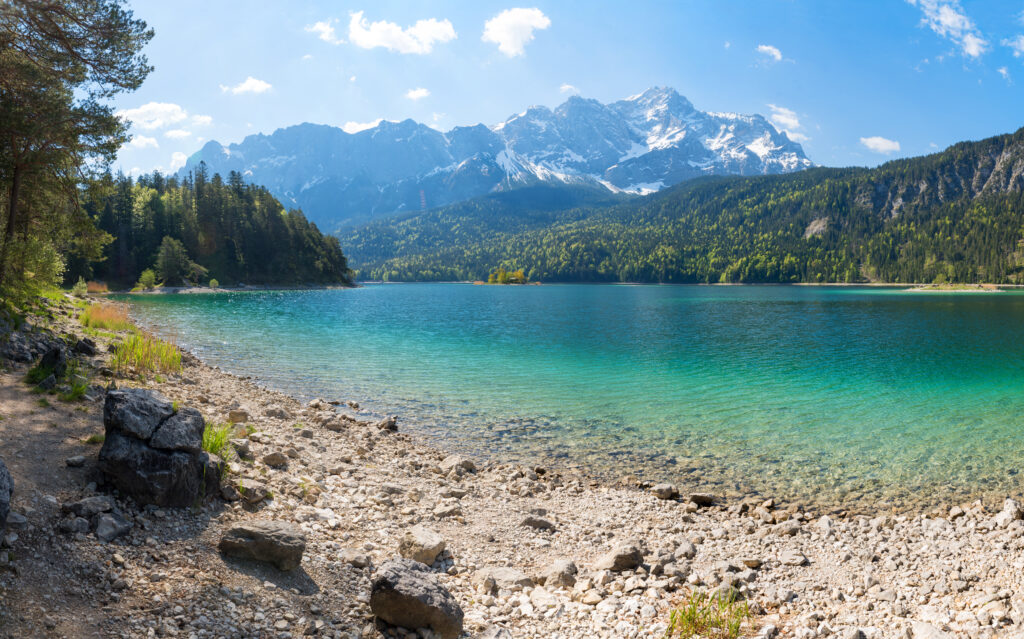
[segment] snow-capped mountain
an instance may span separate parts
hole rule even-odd
[[[205,161],[211,174],[239,171],[247,180],[267,186],[286,205],[299,207],[325,230],[391,213],[440,206],[492,192],[540,182],[598,186],[615,192],[648,193],[697,176],[775,174],[812,167],[802,148],[761,116],[700,112],[685,98],[670,88],[654,88],[609,105],[575,96],[553,110],[535,106],[492,127],[479,125],[442,132],[411,120],[381,122],[375,127],[351,134],[334,127],[306,123],[279,130],[270,135],[253,135],[226,147],[212,140],[188,159],[182,175]]]

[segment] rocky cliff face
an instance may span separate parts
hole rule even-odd
[[[399,122],[383,121],[373,128],[352,134],[336,128],[305,123],[264,135],[249,136],[240,143],[226,146],[212,141],[191,157],[181,173],[192,171],[203,161],[211,172],[237,171],[250,181],[265,185],[284,203],[301,208],[326,230],[391,213],[441,206],[492,192],[543,182],[591,185],[617,192],[647,193],[702,175],[751,175],[789,172],[813,166],[800,147],[761,116],[702,112],[672,89],[654,88],[610,105],[574,96],[557,108],[533,107],[492,127],[478,125],[441,132],[411,120]]]

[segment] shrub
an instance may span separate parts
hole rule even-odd
[[[116,370],[123,373],[132,368],[141,373],[177,372],[181,370],[181,352],[175,345],[143,332],[136,332],[132,336],[115,347],[112,364]]]
[[[202,447],[204,451],[217,456],[223,459],[227,459],[228,452],[230,454],[229,443],[233,429],[231,424],[217,424],[210,422],[206,422],[202,440]]]
[[[218,280],[212,277],[209,281],[209,287],[212,288],[218,288],[220,285]]]
[[[88,281],[87,284],[87,292],[95,294],[100,293],[106,293],[110,291],[106,283],[94,281]]]
[[[699,636],[706,637],[721,637],[727,639],[736,639],[741,636],[742,627],[750,616],[746,602],[737,600],[729,596],[709,595],[700,591],[695,591],[681,604],[670,612],[669,628],[664,635],[667,639],[672,638],[688,639]]]
[[[88,287],[83,277],[80,276],[77,281],[73,286],[71,290],[72,295],[79,297],[84,297],[89,292]]]
[[[153,289],[156,285],[156,273],[152,268],[143,270],[137,283],[136,288],[144,290],[148,290]]]
[[[97,329],[124,330],[132,330],[135,326],[130,322],[125,306],[106,303],[95,303],[86,308],[81,314],[79,319],[84,327]]]

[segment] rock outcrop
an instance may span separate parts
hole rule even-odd
[[[0,458],[0,537],[5,532],[6,522],[10,509],[11,499],[12,501],[14,487],[13,480],[4,462]]]
[[[176,412],[170,402],[157,393],[140,388],[109,391],[104,406],[105,441],[99,455],[99,468],[116,488],[141,504],[176,507],[189,506],[205,496],[218,493],[222,461],[202,451],[202,436],[205,424],[202,415],[194,408],[181,408]]]

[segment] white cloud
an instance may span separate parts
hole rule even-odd
[[[313,56],[310,54],[304,54],[301,59],[304,60],[304,61],[313,59]]]
[[[1003,79],[1009,82],[1010,80],[1010,75],[1007,67],[1004,66],[997,69],[997,71]]]
[[[134,135],[129,143],[130,146],[137,149],[143,149],[148,147],[159,148],[158,141],[154,138],[141,135]]]
[[[984,38],[973,22],[962,9],[959,0],[906,0],[912,5],[919,7],[923,13],[922,23],[938,35],[956,44],[961,50],[963,54],[971,58],[977,58],[987,51],[989,43]]]
[[[569,93],[578,94],[579,90],[574,86],[567,83],[565,83],[560,86],[560,93]]]
[[[406,92],[405,97],[410,100],[417,101],[424,98],[430,96],[430,92],[428,89],[420,87],[420,88],[411,89]]]
[[[344,43],[343,39],[337,36],[333,25],[338,21],[335,19],[327,19],[329,20],[316,22],[312,25],[305,27],[305,31],[316,34],[322,40],[331,44],[336,45]]]
[[[351,134],[357,133],[361,131],[373,128],[380,124],[383,120],[381,117],[373,121],[363,123],[352,121],[347,122],[341,127],[345,132]]]
[[[446,114],[444,113],[440,113],[434,112],[432,115],[433,122],[437,123],[438,122],[446,116]]]
[[[165,132],[164,136],[171,139],[181,139],[186,138],[191,136],[191,132],[187,130],[181,129],[174,129]]]
[[[353,83],[356,82],[357,78],[357,76],[353,75],[349,78],[349,81]]]
[[[551,23],[550,19],[538,8],[514,8],[505,10],[485,23],[484,32],[482,36],[483,41],[497,44],[500,51],[509,57],[524,55],[524,48],[527,43],[534,39],[533,31],[547,29]]]
[[[115,115],[125,120],[131,121],[134,125],[147,130],[162,128],[186,119],[187,113],[181,106],[172,103],[150,102],[134,109],[119,110]]]
[[[273,85],[248,75],[246,80],[233,87],[224,85],[220,85],[222,92],[229,92],[235,95],[249,93],[258,94],[263,93],[271,89]]]
[[[772,123],[780,132],[785,133],[790,140],[797,142],[806,142],[811,138],[800,132],[802,125],[796,112],[790,109],[780,106],[772,104],[767,104],[772,113],[769,118]]]
[[[212,117],[208,115],[194,115],[191,119],[192,124],[196,126],[207,126],[212,124]]]
[[[900,146],[899,142],[879,136],[873,136],[869,137],[860,137],[861,144],[872,151],[886,155],[900,151]]]
[[[170,166],[170,171],[176,171],[185,165],[187,161],[187,157],[185,153],[181,152],[174,152],[171,157]]]
[[[776,62],[781,61],[783,56],[780,50],[776,47],[770,45],[762,44],[757,46],[756,51],[761,54],[766,56]]]
[[[1024,56],[1024,35],[1018,35],[1014,37],[1002,40],[1001,44],[1010,48],[1013,52],[1014,57],[1020,57]]]
[[[729,41],[725,41],[724,43],[724,47],[725,49],[729,49],[731,46],[731,42]]]
[[[438,20],[434,18],[418,21],[412,26],[405,29],[392,22],[380,21],[369,23],[363,17],[363,11],[350,13],[349,36],[351,43],[365,49],[380,47],[406,54],[427,54],[431,52],[435,43],[443,43],[455,39],[457,35],[450,21],[446,19]]]

